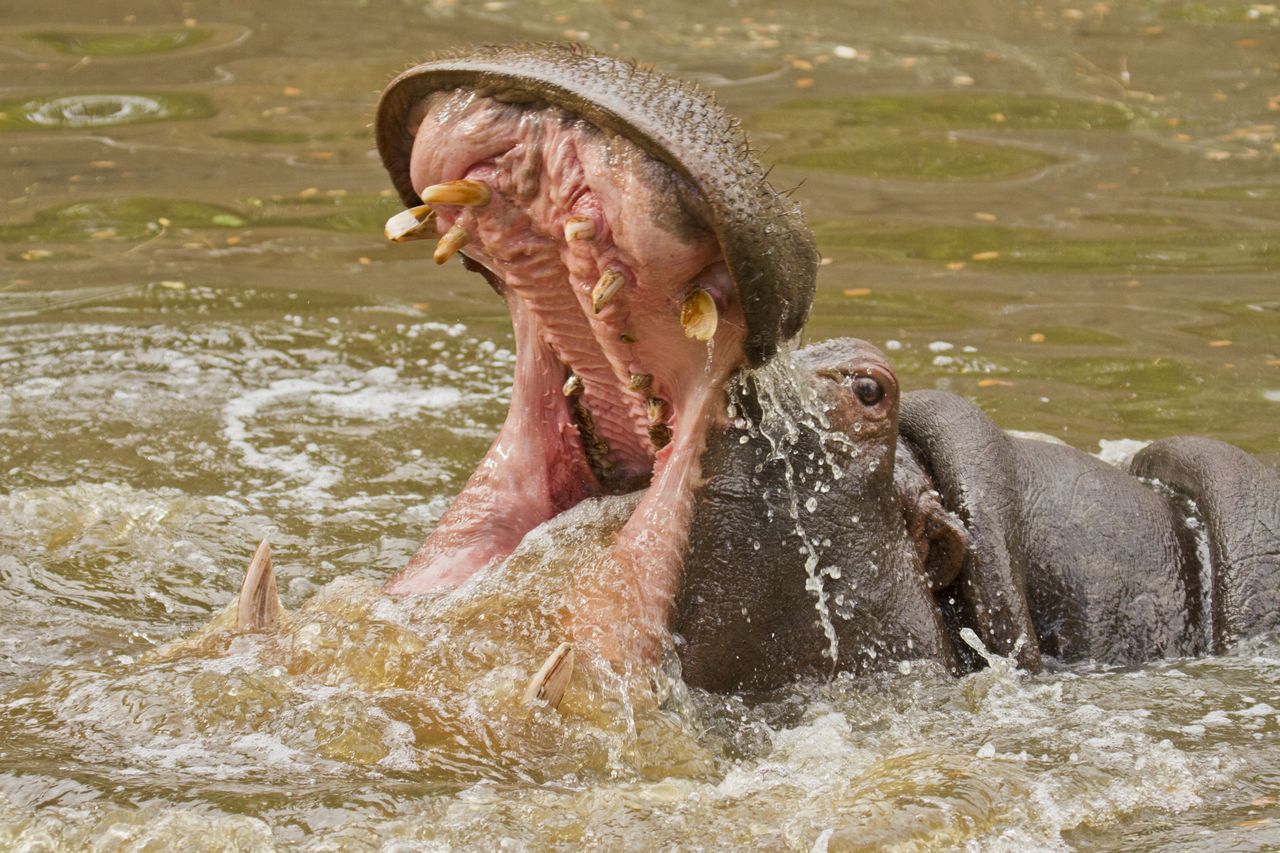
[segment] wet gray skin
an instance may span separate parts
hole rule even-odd
[[[942,391],[903,394],[883,354],[862,340],[832,340],[797,353],[794,364],[814,387],[814,404],[824,411],[831,431],[804,429],[780,449],[765,409],[779,399],[772,377],[744,376],[734,397],[740,424],[714,437],[703,465],[704,479],[675,623],[686,680],[712,690],[772,689],[793,678],[842,670],[864,673],[920,658],[934,659],[957,674],[981,664],[961,638],[966,629],[1034,671],[1045,654],[1067,662],[1089,660],[1126,664],[1222,651],[1239,639],[1273,629],[1280,620],[1280,476],[1232,445],[1197,437],[1158,441],[1138,453],[1127,472],[1062,444],[1007,435],[972,403]],[[797,514],[792,504],[797,493],[817,496]]]
[[[670,622],[689,684],[714,690],[771,689],[802,675],[873,671],[904,660],[933,659],[957,674],[980,663],[960,638],[967,628],[989,647],[1035,670],[1043,656],[1125,663],[1218,650],[1247,633],[1273,627],[1280,593],[1275,562],[1280,494],[1274,474],[1228,444],[1158,445],[1138,463],[1179,467],[1188,452],[1201,461],[1198,475],[1175,479],[1178,497],[1166,497],[1090,456],[1045,442],[1010,438],[973,405],[946,393],[918,393],[901,400],[895,375],[882,354],[865,342],[841,340],[773,359],[807,316],[816,259],[810,234],[796,208],[772,190],[731,121],[697,90],[624,62],[564,45],[514,45],[446,55],[413,68],[393,81],[381,98],[377,129],[380,152],[403,201],[412,207],[451,180],[473,188],[490,181],[458,217],[439,226],[443,242],[504,295],[518,328],[517,386],[504,435],[538,445],[549,392],[529,385],[588,377],[589,359],[617,361],[612,328],[581,305],[598,348],[581,347],[543,315],[575,315],[580,306],[569,300],[539,314],[547,289],[582,290],[570,261],[559,277],[544,273],[575,249],[572,237],[556,243],[572,207],[540,214],[545,197],[556,195],[553,140],[582,150],[618,136],[647,155],[614,154],[611,168],[640,174],[624,204],[657,221],[662,239],[712,233],[732,278],[733,295],[716,294],[723,313],[741,305],[746,335],[721,342],[720,370],[684,371],[680,383],[714,385],[731,375],[727,416],[674,423],[688,453],[660,455],[672,432],[653,442],[658,464],[691,470],[679,489],[653,489],[632,520],[643,533],[618,546],[639,592],[582,617],[573,634],[592,637],[615,665],[627,640],[600,640],[602,623]],[[420,592],[457,579],[456,563],[481,570],[474,543],[528,504],[504,503],[503,486],[544,476],[552,494],[535,521],[634,479],[611,479],[616,451],[596,430],[637,387],[633,378],[593,411],[565,386],[564,422],[575,424],[583,445],[555,445],[530,462],[503,449],[503,437],[410,566],[387,586],[393,592]],[[624,232],[618,207],[596,216],[588,242]],[[624,295],[653,315],[663,311],[642,282]],[[1213,570],[1202,569],[1196,530],[1207,522]],[[520,264],[549,241],[554,248],[535,276]],[[676,563],[647,552],[663,538]],[[503,240],[535,244],[505,258]],[[569,194],[607,193],[595,183]],[[465,223],[466,243],[448,243]],[[655,334],[675,333],[675,317]]]

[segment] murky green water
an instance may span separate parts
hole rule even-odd
[[[1124,670],[1086,667],[1028,677],[999,666],[958,681],[923,666],[888,678],[804,686],[760,704],[688,693],[660,677],[657,705],[587,666],[558,715],[526,711],[517,700],[524,681],[555,642],[547,596],[519,578],[560,578],[566,565],[534,561],[467,601],[389,602],[376,584],[406,560],[470,472],[503,416],[512,360],[509,324],[497,299],[458,267],[436,268],[422,245],[384,246],[380,225],[396,208],[366,130],[378,89],[395,71],[435,47],[482,40],[576,38],[700,80],[745,121],[780,187],[797,186],[826,257],[809,339],[856,333],[886,348],[908,387],[944,387],[978,399],[1006,428],[1042,430],[1094,451],[1100,440],[1198,432],[1232,441],[1275,462],[1280,456],[1280,15],[1269,3],[1036,4],[1011,2],[703,5],[558,2],[279,2],[268,4],[8,3],[0,20],[0,601],[0,844],[29,849],[580,849],[939,849],[1274,849],[1280,842],[1280,643],[1265,640],[1229,657]],[[232,599],[253,545],[265,534],[273,540],[290,627],[277,639],[199,633]],[[614,507],[536,542],[547,552],[588,548]]]

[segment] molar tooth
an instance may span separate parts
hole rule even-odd
[[[714,299],[706,290],[698,289],[685,299],[681,308],[680,320],[687,337],[702,341],[709,341],[714,336],[718,323],[718,312]]]
[[[651,386],[653,378],[652,374],[631,374],[629,382],[629,390],[634,391],[642,391],[647,389]]]
[[[592,292],[592,305],[593,313],[597,314],[605,308],[621,288],[625,282],[623,275],[615,270],[606,270],[600,277]]]
[[[438,242],[433,255],[434,261],[438,264],[443,264],[462,248],[470,242],[470,235],[464,227],[459,224],[454,224]]]
[[[491,201],[491,191],[486,184],[464,179],[445,182],[428,187],[419,195],[426,204],[436,204],[459,205],[470,207],[483,207]]]
[[[549,656],[529,683],[523,695],[523,703],[543,702],[553,708],[558,707],[570,682],[574,666],[574,657],[572,645],[566,642],[560,644],[554,652]]]
[[[672,432],[666,422],[667,414],[667,402],[661,398],[649,397],[646,401],[646,413],[649,421],[648,432],[651,443],[655,450],[660,450],[671,442]]]
[[[563,393],[565,397],[575,397],[581,394],[583,386],[580,377],[573,373],[570,373],[563,386]]]
[[[594,239],[596,232],[595,222],[589,217],[576,215],[569,218],[564,224],[564,234],[566,242],[572,242],[576,240],[590,240]]]
[[[648,433],[650,441],[655,450],[661,450],[670,443],[672,436],[672,430],[664,423],[652,424],[648,427]]]
[[[433,234],[434,211],[429,205],[426,204],[404,210],[388,219],[384,228],[384,234],[387,239],[394,242],[404,242],[424,238]]]

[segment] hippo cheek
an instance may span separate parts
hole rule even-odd
[[[802,325],[811,299],[817,255],[797,207],[771,190],[737,130],[719,108],[694,88],[616,60],[564,46],[511,46],[443,57],[406,72],[388,87],[379,105],[378,148],[408,209],[388,222],[387,237],[398,241],[437,237],[436,262],[459,255],[498,291],[512,315],[518,359],[510,412],[494,445],[431,537],[387,589],[406,594],[458,581],[506,556],[531,528],[591,495],[649,488],[614,548],[627,588],[590,594],[571,631],[617,662],[632,651],[651,655],[662,640],[686,551],[693,498],[708,427],[724,417],[724,383],[742,365],[765,362]]]

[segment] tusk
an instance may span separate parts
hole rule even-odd
[[[271,553],[268,540],[264,539],[258,547],[251,561],[241,588],[237,608],[237,629],[245,631],[271,631],[278,625],[283,612],[279,597],[271,559]]]
[[[566,242],[572,242],[576,240],[593,240],[596,234],[596,227],[594,222],[590,217],[576,215],[569,218],[564,225],[564,234]]]
[[[436,264],[443,264],[462,248],[470,242],[470,235],[462,225],[454,224],[439,241],[434,251],[433,257]]]
[[[539,701],[546,704],[555,709],[562,700],[570,681],[574,666],[574,657],[572,645],[566,642],[562,644],[548,657],[539,670],[532,678],[523,695],[523,702],[528,705]]]
[[[593,313],[598,314],[607,306],[625,283],[625,279],[622,274],[614,270],[606,270],[600,277],[592,292],[592,305]]]
[[[404,210],[388,219],[384,228],[384,234],[387,239],[394,242],[405,242],[418,239],[422,239],[433,234],[434,212],[429,205],[423,205]]]
[[[489,204],[492,194],[487,184],[464,179],[446,182],[427,187],[420,195],[424,203],[431,204],[460,205],[470,207],[481,207]]]
[[[709,341],[714,336],[718,323],[718,314],[715,301],[707,291],[698,289],[684,300],[681,308],[680,321],[687,337],[702,341]]]

